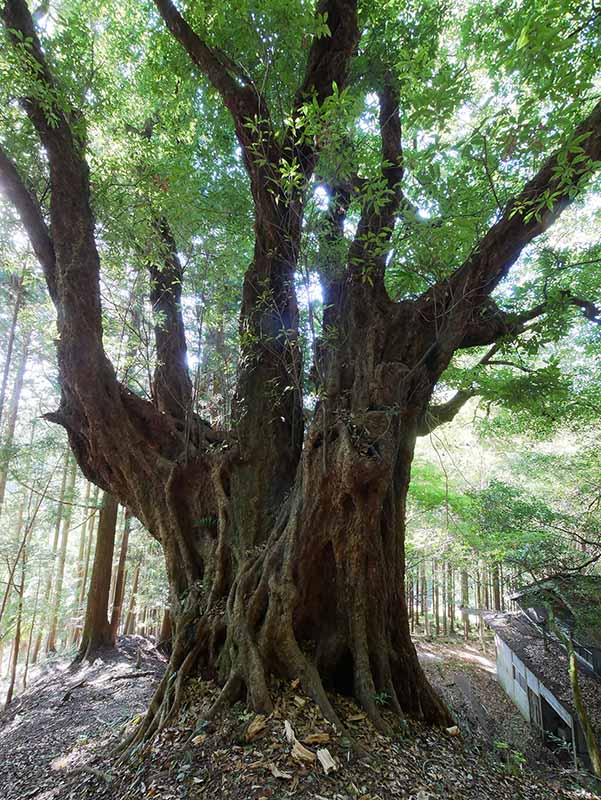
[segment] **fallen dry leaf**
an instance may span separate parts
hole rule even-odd
[[[363,713],[358,713],[350,716],[347,719],[348,722],[357,722],[365,720],[367,717],[366,713],[361,712]]]
[[[315,732],[317,733],[310,734],[303,739],[304,744],[327,744],[330,740],[330,734],[323,732]]]
[[[337,766],[328,749],[326,748],[322,748],[317,750],[317,757],[326,775],[328,775],[330,771],[337,771]]]
[[[251,742],[257,735],[263,731],[266,726],[266,717],[263,715],[256,715],[253,719],[248,726],[245,734],[245,738],[247,742]]]
[[[287,780],[292,780],[293,775],[291,773],[285,772],[281,770],[274,764],[269,764],[269,768],[273,776],[280,779]]]
[[[293,698],[293,702],[297,705],[298,708],[302,708],[306,703],[305,699],[297,695],[296,694]]]
[[[192,738],[191,742],[195,745],[199,745],[203,743],[208,737],[208,735],[206,734],[201,734]]]
[[[314,753],[306,748],[299,742],[295,739],[292,749],[291,754],[293,758],[299,762],[310,763],[314,762],[316,757]]]
[[[284,720],[284,730],[285,736],[288,742],[292,745],[296,740],[296,738],[294,730],[289,720]]]
[[[455,725],[450,727],[446,728],[446,732],[451,736],[458,736],[460,733],[458,726]]]

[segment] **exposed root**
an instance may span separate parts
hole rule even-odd
[[[243,682],[240,676],[236,673],[232,673],[216,700],[205,715],[205,719],[211,720],[220,713],[223,709],[232,705],[239,699],[242,693]]]

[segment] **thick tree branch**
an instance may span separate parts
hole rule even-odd
[[[470,388],[468,389],[460,389],[447,402],[440,404],[429,404],[426,408],[424,413],[418,424],[417,435],[422,436],[428,435],[441,425],[452,421],[467,402],[468,400],[477,395],[477,390]],[[475,366],[484,366],[493,363],[491,360],[498,351],[501,346],[495,343],[481,358]]]
[[[382,159],[380,176],[382,185],[381,191],[376,191],[374,199],[368,196],[365,200],[355,239],[349,253],[349,261],[351,272],[361,271],[360,278],[379,286],[383,282],[388,246],[395,224],[396,216],[402,204],[403,196],[401,184],[404,175],[401,125],[399,113],[399,93],[391,75],[387,73],[378,94],[380,109],[379,113]]]
[[[152,392],[154,401],[161,412],[170,414],[177,419],[186,419],[191,411],[192,397],[192,386],[188,366],[186,337],[181,305],[183,278],[183,270],[177,251],[177,245],[166,217],[157,217],[152,220],[152,227],[156,234],[159,245],[159,257],[147,260],[150,284],[150,301],[152,305],[154,320],[154,334],[156,349],[156,362],[152,384]],[[147,119],[140,130],[130,125],[126,126],[129,131],[138,135],[149,142],[160,117],[154,116]]]
[[[192,385],[188,371],[186,338],[181,306],[183,271],[177,252],[175,240],[166,220],[163,218],[156,221],[155,227],[161,243],[161,254],[160,261],[151,260],[148,265],[150,280],[150,295],[155,321],[154,329],[157,352],[157,362],[154,373],[153,394],[159,410],[166,412],[177,418],[184,418],[190,410],[192,398]]]
[[[0,145],[0,190],[14,207],[28,236],[35,254],[43,270],[53,302],[57,303],[56,272],[56,262],[53,244],[38,201],[34,195],[26,186],[22,180],[16,167]]]
[[[527,183],[522,192],[507,204],[503,215],[480,241],[463,265],[449,278],[435,285],[420,299],[427,319],[434,313],[438,317],[444,316],[449,340],[448,348],[473,345],[458,344],[463,340],[470,339],[469,329],[479,309],[484,307],[490,294],[517,260],[525,246],[546,230],[571,203],[601,161],[601,101],[573,132],[564,146],[558,149],[547,161],[535,177]]]
[[[571,295],[572,294],[565,293],[568,297],[568,302],[572,305],[581,309],[584,316],[590,321],[601,326],[601,308],[592,302],[588,300]]]
[[[527,329],[526,324],[543,315],[552,307],[552,302],[544,301],[526,311],[519,313],[506,312],[500,309],[490,297],[478,308],[474,309],[471,317],[466,325],[464,335],[459,345],[461,349],[492,344],[504,338],[518,335]],[[601,308],[592,301],[575,296],[567,290],[561,290],[560,295],[567,304],[580,309],[586,319],[595,324],[601,324]]]
[[[209,80],[214,87],[218,91],[236,123],[236,130],[243,143],[249,144],[249,131],[243,128],[244,121],[256,117],[263,118],[267,111],[262,100],[256,89],[247,85],[241,85],[240,75],[230,59],[218,49],[209,47],[191,27],[170,0],[153,0],[167,27],[176,40],[180,43],[193,62]]]
[[[118,383],[114,369],[104,351],[99,279],[100,266],[90,202],[88,170],[81,143],[70,124],[74,116],[49,70],[26,3],[22,0],[6,0],[2,8],[2,17],[24,75],[31,82],[32,90],[22,103],[48,155],[50,178],[50,220],[52,239],[45,235],[35,208],[15,181],[15,174],[8,169],[13,195],[31,221],[26,231],[36,239],[36,250],[50,268],[45,270],[48,286],[57,310],[57,354],[61,387],[60,409],[46,417],[66,428],[71,446],[84,473],[97,484],[117,495],[123,502],[139,510],[136,486],[129,483],[128,470],[134,449],[142,463],[157,465],[157,457],[176,458],[182,453],[184,440],[176,426],[176,421],[158,413],[152,404],[133,395]]]
[[[459,390],[446,402],[441,404],[428,406],[425,413],[419,423],[417,431],[418,436],[427,436],[440,426],[453,420],[469,399],[475,396],[477,392],[470,390]]]
[[[22,0],[7,0],[3,8],[2,16],[16,55],[23,60],[23,70],[37,89],[21,101],[48,154],[51,186],[50,215],[53,248],[56,260],[56,271],[49,271],[49,288],[57,307],[60,339],[59,356],[65,366],[86,363],[89,372],[98,375],[98,368],[91,367],[93,362],[107,366],[106,380],[111,372],[102,345],[102,325],[99,280],[99,259],[94,237],[94,220],[90,206],[88,168],[82,152],[82,144],[74,136],[59,90],[49,70],[26,3]],[[49,256],[47,242],[42,253],[47,262]],[[34,232],[39,236],[39,224]]]
[[[246,79],[242,80],[239,72],[229,57],[217,48],[209,47],[182,16],[171,0],[153,0],[171,34],[182,46],[192,61],[218,92],[232,117],[237,138],[240,144],[251,183],[251,189],[256,207],[274,203],[273,188],[277,186],[279,155],[280,151],[275,141],[268,107],[255,84]]]
[[[520,314],[505,313],[489,297],[467,330],[459,348],[469,348],[477,346],[494,345],[480,360],[477,365],[508,366],[527,372],[534,372],[534,370],[507,360],[493,360],[493,356],[500,348],[501,340],[509,338],[515,338],[529,329],[526,323],[538,318],[548,311],[551,304],[547,300]],[[476,390],[460,390],[446,403],[428,407],[420,424],[419,435],[427,435],[440,425],[451,421],[470,398],[476,395]],[[601,325],[601,309],[593,302],[574,296],[569,291],[565,290],[560,293],[568,304],[581,309],[584,317],[595,324]]]
[[[297,104],[301,102],[309,95],[314,93],[320,105],[332,92],[332,86],[335,82],[340,90],[344,88],[351,56],[359,39],[359,32],[357,26],[357,0],[319,0],[316,7],[316,14],[326,14],[330,35],[314,39],[310,51],[303,81],[297,93]]]

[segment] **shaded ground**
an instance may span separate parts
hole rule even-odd
[[[160,800],[282,800],[289,797],[311,800],[433,800],[444,797],[453,800],[576,800],[593,795],[570,789],[569,781],[537,776],[528,770],[502,764],[498,752],[489,752],[477,735],[479,711],[457,715],[462,733],[435,731],[413,723],[397,724],[393,738],[381,737],[347,698],[334,697],[335,706],[363,754],[358,753],[347,736],[337,734],[295,683],[278,685],[276,709],[269,718],[255,717],[239,705],[212,726],[199,722],[203,712],[215,697],[216,687],[198,680],[190,684],[187,709],[174,727],[167,729],[149,750],[120,765],[107,755],[118,739],[126,716],[134,726],[147,701],[154,681],[162,669],[160,658],[146,642],[138,678],[119,678],[134,673],[138,642],[123,643],[119,655],[108,664],[99,664],[73,675],[59,668],[32,687],[9,718],[0,720],[0,764],[9,766],[0,773],[0,798],[8,800],[134,800],[145,798]],[[420,647],[429,671],[433,669],[458,700],[472,691],[476,680],[468,667],[446,672],[433,645]],[[325,756],[325,750],[334,763],[328,772],[317,756]],[[484,712],[493,718],[498,712],[484,703]]]
[[[30,685],[26,693],[17,698],[9,708],[0,714],[0,799],[8,800],[79,797],[79,793],[71,794],[69,787],[91,777],[91,773],[77,772],[80,767],[94,768],[95,762],[106,751],[104,739],[108,731],[112,736],[133,715],[143,712],[147,705],[153,689],[164,668],[164,659],[147,640],[141,637],[121,637],[117,651],[75,671],[70,671],[68,660],[58,661],[46,667]]]

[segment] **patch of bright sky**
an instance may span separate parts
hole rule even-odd
[[[377,94],[373,93],[368,93],[365,99],[366,111],[359,117],[358,124],[359,129],[365,133],[379,134],[379,131],[376,120],[376,114],[379,106]]]
[[[318,276],[314,273],[310,273],[308,278],[296,272],[295,279],[298,301],[302,306],[307,307],[309,303],[319,302],[323,302],[323,294],[321,285]]]

